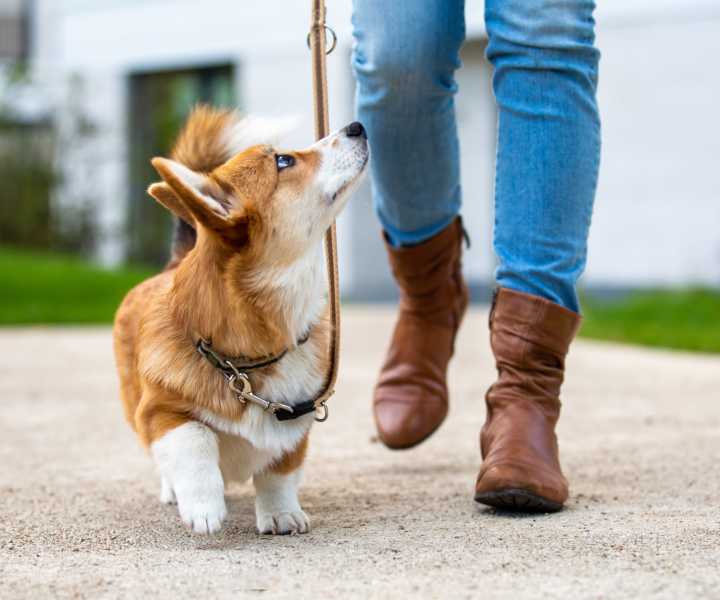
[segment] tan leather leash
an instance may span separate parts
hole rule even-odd
[[[332,396],[337,378],[339,361],[340,313],[336,234],[334,221],[325,235],[326,266],[328,278],[331,325],[329,352],[330,362],[323,387],[314,398],[290,405],[267,400],[256,395],[253,391],[248,372],[276,363],[289,351],[288,347],[278,354],[251,359],[247,357],[227,357],[213,348],[210,340],[198,339],[196,349],[211,365],[222,373],[238,400],[243,403],[250,402],[273,414],[280,421],[291,420],[315,411],[317,421],[325,421],[328,416],[326,402]],[[312,0],[312,14],[310,31],[307,37],[307,43],[311,50],[316,139],[327,137],[329,127],[328,112],[326,66],[326,55],[335,48],[337,40],[336,33],[325,24],[326,9],[324,0]],[[326,50],[326,31],[332,35],[332,46]],[[309,337],[309,333],[296,343],[296,347],[306,342]]]
[[[326,8],[324,0],[311,0],[312,7],[310,29],[307,40],[311,53],[315,126],[316,139],[320,140],[328,135],[329,126],[326,57],[335,47],[337,38],[333,30],[326,25]],[[334,221],[326,233],[325,243],[326,266],[328,281],[331,324],[330,342],[329,346],[330,364],[323,389],[314,401],[317,409],[324,408],[323,417],[316,420],[324,421],[327,417],[326,401],[332,396],[337,379],[339,363],[340,315],[339,281],[337,253],[336,228]],[[332,43],[330,48],[326,50],[326,31],[332,35]]]

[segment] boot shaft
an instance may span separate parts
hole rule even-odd
[[[460,314],[464,311],[467,304],[467,290],[462,278],[462,265],[461,261],[462,243],[465,235],[461,219],[457,218],[453,223],[431,238],[414,246],[394,247],[385,242],[392,271],[400,290],[400,310],[412,313],[435,320],[440,324],[456,328]]]
[[[462,279],[460,258],[463,235],[462,223],[459,218],[431,239],[411,247],[387,247],[390,263],[401,292],[400,311],[374,393],[374,414],[380,439],[390,448],[408,448],[420,443],[434,432],[444,420],[448,410],[447,367],[453,353],[455,337],[468,301],[467,289]]]
[[[556,419],[560,409],[559,392],[564,378],[565,358],[582,320],[578,314],[543,298],[501,287],[495,294],[490,315],[490,329],[491,345],[496,361],[498,380],[490,389],[486,398],[489,410],[520,399],[539,403],[548,416]]]

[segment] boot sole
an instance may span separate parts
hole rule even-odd
[[[523,489],[507,488],[501,490],[476,494],[474,498],[476,502],[504,510],[516,512],[543,512],[543,513],[560,511],[564,506],[560,503],[554,502]]]

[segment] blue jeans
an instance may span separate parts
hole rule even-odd
[[[599,53],[594,46],[594,0],[485,0],[485,19],[488,36],[487,57],[494,67],[493,88],[499,112],[495,192],[494,248],[498,261],[496,284],[545,298],[579,312],[576,284],[586,264],[587,242],[598,172],[600,151],[600,124],[596,100]],[[459,213],[461,202],[458,141],[454,109],[455,71],[460,65],[459,51],[465,37],[464,0],[354,0],[354,38],[353,64],[358,84],[357,107],[359,120],[367,127],[372,154],[373,190],[378,216],[391,242],[396,245],[417,244],[445,228]]]

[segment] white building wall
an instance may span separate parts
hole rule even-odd
[[[598,41],[603,52],[599,97],[603,120],[603,148],[601,174],[590,242],[590,251],[586,283],[605,286],[668,285],[699,283],[720,286],[720,115],[720,71],[714,57],[720,56],[720,10],[701,15],[666,15],[653,22],[637,20],[600,28]]]
[[[696,282],[720,284],[720,194],[715,174],[720,136],[720,119],[715,115],[720,98],[720,71],[712,64],[720,49],[720,7],[716,0],[603,0],[598,10],[598,42],[602,51],[600,99],[604,125],[603,161],[586,284],[606,286],[634,286]],[[50,93],[62,106],[64,85],[72,73],[81,75],[92,92],[86,99],[89,111],[99,123],[102,139],[93,143],[102,148],[101,182],[97,200],[106,230],[100,258],[107,263],[117,262],[123,254],[122,230],[127,198],[126,84],[129,73],[229,62],[237,64],[239,98],[243,110],[265,114],[299,114],[303,125],[289,140],[290,145],[304,145],[312,140],[310,65],[305,39],[309,18],[307,2],[291,0],[272,3],[239,3],[234,0],[86,0],[36,0],[42,34],[37,36],[38,71],[49,83]],[[464,216],[474,240],[465,265],[472,284],[490,284],[494,261],[491,250],[493,164],[495,131],[489,69],[478,44],[469,43],[464,50],[466,66],[459,72],[460,91],[457,103],[463,161]],[[344,290],[357,297],[378,296],[390,281],[366,188],[352,203],[340,224],[341,271]],[[328,59],[332,128],[351,120],[353,85],[349,68],[351,0],[332,0],[327,21],[336,29],[341,44]],[[467,27],[470,40],[483,37],[482,2],[467,2]]]

